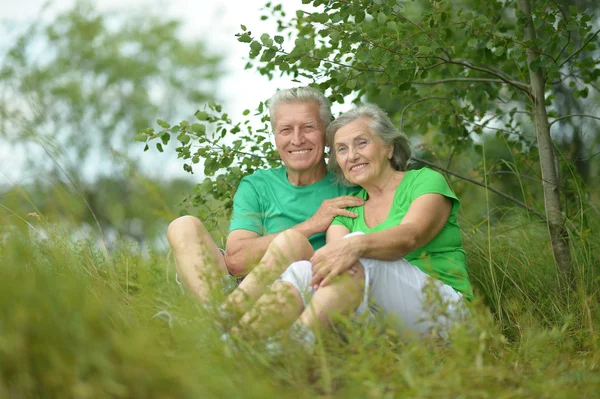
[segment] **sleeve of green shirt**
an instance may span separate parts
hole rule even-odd
[[[258,195],[253,185],[244,178],[241,181],[234,196],[233,214],[230,224],[229,231],[240,230],[246,230],[255,232],[261,236],[263,233],[263,224],[260,215],[261,215]]]
[[[336,215],[332,221],[331,225],[340,225],[344,226],[350,230],[351,232],[352,230],[352,222],[351,218],[345,216],[341,216],[337,216]]]
[[[460,204],[458,199],[449,186],[443,175],[438,172],[428,168],[420,169],[420,174],[416,180],[412,191],[411,202],[420,196],[426,194],[440,194],[453,200],[453,211],[457,210]]]

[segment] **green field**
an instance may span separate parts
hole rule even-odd
[[[477,292],[473,309],[475,332],[454,331],[451,345],[403,340],[390,330],[383,333],[351,323],[339,323],[340,334],[323,335],[314,353],[305,353],[291,342],[285,342],[281,353],[269,352],[258,342],[242,343],[235,348],[222,342],[209,314],[191,298],[182,295],[174,280],[172,261],[166,253],[143,253],[134,246],[124,244],[107,255],[100,244],[91,240],[75,242],[62,230],[40,223],[21,229],[4,228],[0,253],[0,398],[58,397],[95,398],[108,397],[131,398],[154,397],[194,398],[215,397],[430,397],[549,398],[596,397],[600,391],[600,306],[598,292],[600,286],[598,224],[578,231],[572,242],[577,272],[577,290],[560,288],[543,224],[512,221],[512,225],[497,225],[487,233],[479,229],[464,232],[471,277]],[[153,317],[164,310],[172,317]]]

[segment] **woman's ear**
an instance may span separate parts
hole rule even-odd
[[[388,159],[391,160],[393,156],[394,147],[392,143],[391,145],[388,146]]]

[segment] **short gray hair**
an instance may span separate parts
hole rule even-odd
[[[328,169],[335,174],[338,181],[343,184],[351,185],[345,178],[335,156],[334,138],[337,131],[343,127],[359,119],[367,119],[371,133],[376,135],[383,141],[385,145],[393,145],[393,152],[390,161],[392,168],[399,171],[405,171],[411,155],[410,142],[408,138],[396,128],[386,113],[381,108],[374,104],[364,104],[344,113],[329,125],[326,132],[327,142],[331,152],[328,163]]]
[[[323,93],[311,87],[307,86],[308,87],[302,87],[278,90],[268,101],[269,105],[270,120],[273,131],[275,130],[275,112],[278,106],[283,103],[288,104],[297,102],[300,103],[314,103],[318,105],[320,118],[324,129],[327,129],[332,120],[331,108],[329,102]]]

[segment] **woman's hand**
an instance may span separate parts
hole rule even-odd
[[[347,271],[352,275],[357,271],[353,268],[359,259],[360,255],[354,237],[332,242],[317,250],[310,260],[312,267],[313,277],[310,284],[315,290],[329,284],[333,278]]]

